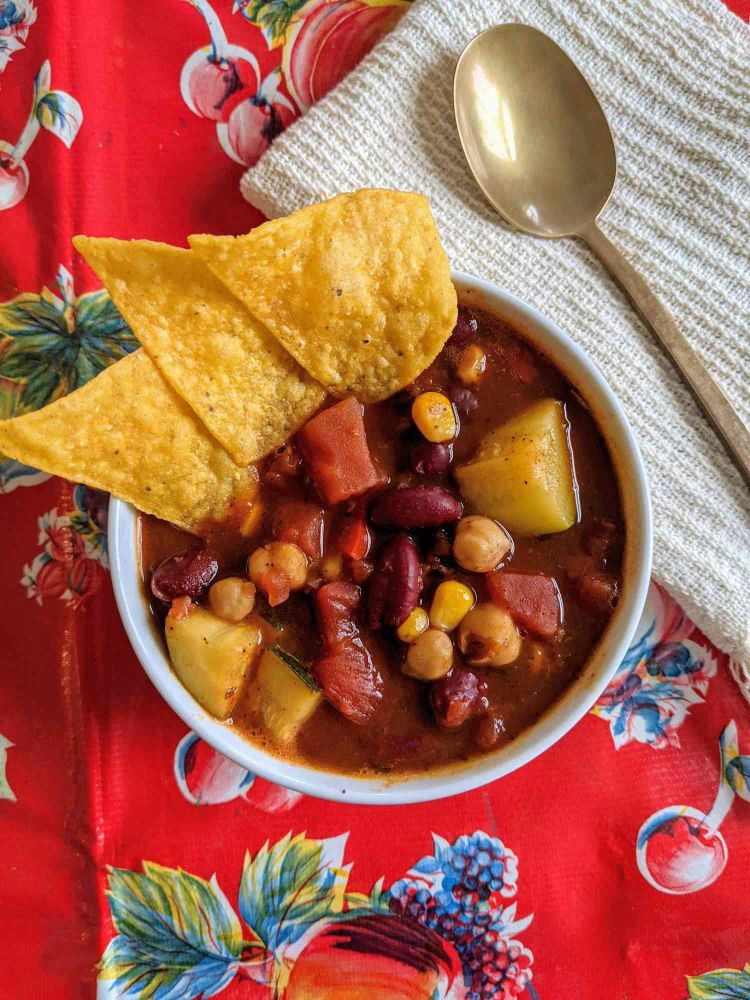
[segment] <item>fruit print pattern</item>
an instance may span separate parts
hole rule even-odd
[[[346,835],[321,841],[290,833],[275,844],[266,843],[254,857],[246,854],[238,892],[239,917],[217,882],[145,862],[142,873],[110,868],[108,898],[116,934],[102,957],[100,979],[111,997],[214,997],[236,977],[249,979],[262,988],[260,995],[296,1000],[324,997],[328,1000],[425,1000],[536,997],[531,981],[532,953],[512,937],[529,925],[531,917],[515,920],[516,904],[504,905],[516,893],[517,859],[498,839],[480,831],[457,838],[452,845],[434,834],[434,853],[423,858],[387,891],[380,880],[367,895],[348,890],[351,865],[343,863]]]
[[[655,889],[671,895],[684,895],[707,888],[721,875],[728,861],[728,846],[719,828],[731,810],[736,796],[750,803],[750,755],[740,755],[737,725],[733,719],[724,729],[719,737],[720,767],[719,785],[713,804],[706,814],[690,806],[674,805],[659,810],[643,823],[636,838],[636,863],[645,880]]]
[[[31,26],[36,22],[37,12],[32,0],[0,0],[0,74],[6,68],[12,56],[23,49]]]
[[[45,287],[40,293],[23,293],[0,305],[0,420],[37,409],[80,387],[110,364],[125,356],[138,346],[136,339],[103,289],[76,297],[70,272],[61,263],[56,274],[57,293]],[[12,460],[4,460],[0,454],[0,493],[42,481],[49,477]]]
[[[531,982],[532,953],[512,937],[530,925],[532,916],[516,920],[516,903],[505,905],[517,892],[518,862],[516,856],[498,839],[477,830],[472,836],[461,835],[453,845],[433,833],[434,853],[421,859],[403,878],[391,887],[389,905],[391,913],[411,919],[436,932],[456,949],[462,964],[467,1000],[485,1000],[494,996],[505,1000],[522,995]]]
[[[243,165],[252,165],[296,115],[296,107],[279,89],[281,71],[276,68],[262,80],[258,60],[251,52],[229,42],[218,15],[206,0],[189,0],[204,18],[211,39],[210,44],[194,52],[185,63],[181,74],[180,89],[185,103],[194,114],[215,122],[217,135],[222,148],[230,158]]]
[[[42,605],[46,599],[58,598],[72,608],[78,607],[89,597],[101,588],[108,568],[107,545],[107,516],[108,494],[80,485],[73,487],[72,510],[59,514],[56,507],[38,518],[40,552],[23,568],[21,582],[29,598]]]
[[[734,969],[719,969],[696,976],[686,976],[689,1000],[744,1000],[750,996],[750,961],[742,970]]]
[[[609,685],[592,710],[593,714],[608,721],[614,745],[618,750],[631,741],[649,744],[654,749],[680,746],[678,731],[692,707],[702,703],[707,693],[710,679],[716,675],[717,665],[712,652],[687,637],[695,630],[692,622],[658,585],[652,582],[637,635]]]
[[[77,100],[66,92],[51,89],[51,63],[47,59],[42,65],[34,80],[34,89],[31,111],[18,140],[14,143],[0,139],[0,210],[9,210],[24,199],[30,183],[30,174],[24,158],[42,128],[48,130],[70,148],[76,137],[83,121],[83,112]]]
[[[241,799],[262,812],[269,813],[280,813],[290,811],[302,798],[301,794],[264,780],[218,752],[191,730],[177,744],[174,757],[174,776],[178,789],[186,800],[195,806],[217,805]]]
[[[180,78],[180,91],[188,108],[198,116],[215,122],[218,141],[226,154],[241,165],[252,166],[281,132],[351,70],[370,48],[393,27],[407,5],[405,0],[382,4],[379,0],[266,0],[236,1],[233,10],[259,29],[270,50],[279,49],[279,63],[263,78],[257,57],[247,49],[229,42],[217,12],[207,0],[188,0],[204,18],[211,43],[194,52],[185,63]]]

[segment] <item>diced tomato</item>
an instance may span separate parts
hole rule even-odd
[[[175,620],[179,621],[186,617],[189,613],[193,604],[191,597],[187,596],[183,596],[173,599],[170,607],[169,616]]]
[[[328,504],[334,504],[363,493],[379,483],[379,475],[373,464],[367,441],[363,418],[364,407],[352,396],[314,416],[298,433],[297,438],[308,470],[320,494]]]
[[[283,573],[274,569],[268,569],[258,577],[258,585],[261,591],[265,592],[267,596],[268,604],[273,607],[285,602],[289,597],[291,590],[289,578]]]
[[[325,697],[347,718],[354,723],[363,724],[370,719],[382,697],[382,679],[360,637],[353,615],[361,600],[361,589],[347,580],[338,580],[322,586],[316,593],[317,624],[323,641],[325,652],[313,665],[313,673],[321,686]]]
[[[353,615],[361,600],[361,589],[353,583],[342,579],[326,584],[319,588],[315,597],[317,622],[324,646],[328,652],[343,642],[358,637],[358,631]]]
[[[382,698],[382,679],[368,652],[359,639],[341,643],[331,652],[326,653],[313,663],[312,670],[328,701],[353,723],[360,725],[367,723],[372,717]]]
[[[274,540],[296,544],[310,559],[319,559],[322,554],[323,511],[320,506],[299,500],[288,500],[277,507],[273,515],[272,530]]]
[[[516,624],[538,638],[553,638],[560,624],[561,601],[557,584],[553,578],[545,575],[497,571],[486,575],[492,601],[508,609]]]
[[[598,614],[606,614],[611,610],[617,593],[617,582],[610,574],[586,571],[578,579],[576,585],[577,591],[581,599],[587,606],[591,610]]]
[[[371,543],[371,537],[367,522],[367,506],[364,500],[359,499],[350,512],[340,512],[336,519],[333,535],[334,545],[337,551],[355,561],[364,559],[368,554]]]

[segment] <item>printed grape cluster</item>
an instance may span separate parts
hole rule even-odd
[[[435,836],[435,854],[421,859],[408,875],[391,886],[389,905],[394,914],[412,919],[434,931],[455,947],[462,964],[467,1000],[510,1000],[523,994],[531,979],[532,954],[519,942],[511,939],[511,934],[519,928],[514,924],[515,906],[505,908],[503,903],[516,894],[517,858],[497,839],[477,830],[472,836],[461,835],[452,845]]]

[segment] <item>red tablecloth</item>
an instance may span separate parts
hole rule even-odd
[[[0,997],[92,997],[98,976],[100,996],[183,998],[214,995],[319,1000],[358,998],[521,997],[650,1000],[750,997],[750,805],[750,715],[725,662],[655,585],[633,648],[593,713],[539,760],[485,789],[435,804],[385,809],[340,806],[301,797],[260,780],[220,756],[191,733],[157,696],[135,659],[119,622],[107,573],[105,496],[0,460],[1,644],[0,691]],[[0,418],[33,409],[71,390],[134,347],[133,338],[69,242],[75,232],[182,242],[191,231],[243,232],[261,220],[237,192],[242,163],[252,163],[277,133],[347,71],[408,6],[359,0],[256,0],[145,4],[0,2]],[[749,0],[732,0],[737,14],[750,16]]]

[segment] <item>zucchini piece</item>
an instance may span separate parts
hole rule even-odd
[[[306,685],[314,692],[320,692],[321,688],[307,667],[295,656],[279,646],[274,644],[269,647],[270,651],[283,660]]]
[[[255,680],[257,707],[264,727],[277,742],[288,742],[311,716],[322,701],[321,689],[304,665],[291,654],[277,646],[271,646],[265,652],[260,661]]]

